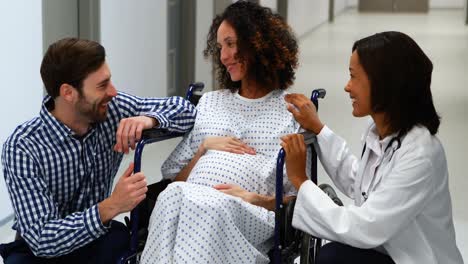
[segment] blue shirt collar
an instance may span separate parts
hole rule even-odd
[[[77,139],[79,138],[75,132],[70,128],[57,119],[51,114],[49,110],[54,108],[54,100],[48,95],[43,98],[40,114],[40,117],[51,134],[57,136],[53,138],[63,141],[66,139],[71,138]],[[84,136],[80,139],[85,140],[94,133],[95,129],[94,130],[95,125],[92,125],[90,131]]]

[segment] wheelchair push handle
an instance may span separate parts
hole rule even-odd
[[[326,94],[326,90],[321,88],[320,88],[312,91],[311,100],[315,106],[318,112],[318,98],[324,98]]]
[[[193,95],[193,94],[197,94],[201,92],[204,88],[204,83],[200,82],[195,82],[190,84],[186,94],[186,99],[190,101],[190,100]]]

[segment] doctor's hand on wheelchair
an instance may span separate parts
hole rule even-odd
[[[281,137],[282,142],[281,145],[286,153],[285,157],[286,171],[289,179],[298,191],[299,188],[308,178],[306,174],[306,165],[307,149],[306,145],[304,141],[304,136],[301,134],[292,134]]]
[[[319,134],[324,125],[321,122],[318,116],[317,109],[311,100],[303,94],[298,94],[294,93],[292,94],[288,94],[285,96],[285,100],[288,104],[287,108],[293,115],[296,121],[300,123],[301,127],[315,134]]]

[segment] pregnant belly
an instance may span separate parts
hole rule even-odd
[[[272,170],[271,163],[262,155],[237,154],[220,151],[210,150],[200,158],[187,180],[189,182],[212,187],[217,184],[225,183],[238,185],[243,188],[251,192],[265,193],[268,184],[266,183]]]

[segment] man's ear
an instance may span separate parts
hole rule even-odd
[[[60,87],[60,91],[59,96],[63,98],[66,101],[70,102],[74,101],[77,93],[77,90],[72,86],[66,83],[63,83]]]

